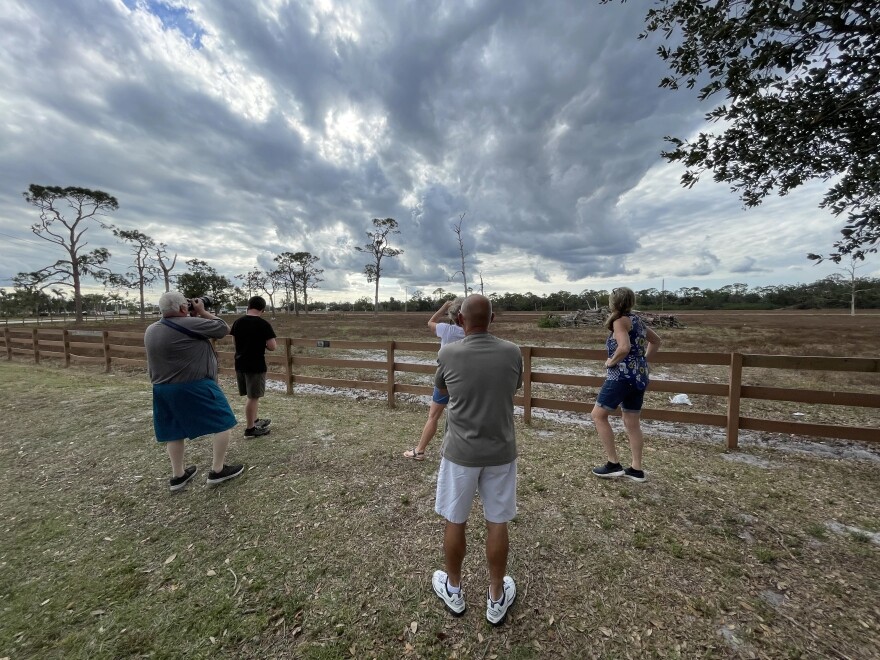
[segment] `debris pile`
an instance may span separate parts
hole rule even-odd
[[[561,327],[602,326],[608,315],[608,310],[579,310],[570,313],[558,315]],[[681,328],[685,327],[674,315],[649,312],[641,312],[634,309],[634,313],[649,327],[670,328]],[[553,317],[557,315],[551,314],[547,316]]]

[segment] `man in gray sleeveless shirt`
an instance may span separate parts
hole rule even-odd
[[[519,346],[490,335],[488,328],[494,317],[489,299],[477,294],[466,297],[459,313],[459,320],[465,331],[465,339],[445,346],[439,351],[435,387],[449,395],[447,427],[441,451],[442,457],[438,475],[435,511],[446,519],[444,538],[445,570],[434,571],[431,588],[455,617],[464,614],[466,606],[461,586],[461,570],[466,548],[466,526],[475,494],[479,492],[487,525],[486,552],[490,582],[487,594],[487,620],[493,625],[502,625],[516,597],[515,581],[506,574],[508,551],[508,523],[516,514],[516,444],[513,413],[513,396],[522,384],[523,363]]]

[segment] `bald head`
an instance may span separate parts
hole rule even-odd
[[[494,316],[492,309],[491,301],[485,296],[478,294],[473,294],[464,299],[461,308],[461,314],[463,318],[463,326],[466,334],[481,332],[486,332]]]

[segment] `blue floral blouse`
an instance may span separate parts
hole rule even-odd
[[[626,381],[639,390],[643,390],[647,388],[649,381],[649,371],[647,361],[645,357],[648,345],[646,328],[643,322],[637,315],[627,315],[631,320],[632,326],[628,334],[631,346],[630,351],[626,358],[614,366],[607,368],[607,379],[614,381]],[[613,356],[617,349],[618,344],[611,332],[606,341],[606,346],[609,358]]]

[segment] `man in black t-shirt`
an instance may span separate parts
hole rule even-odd
[[[234,322],[230,331],[235,343],[235,365],[239,394],[248,398],[245,408],[246,422],[245,437],[256,437],[268,434],[270,420],[257,418],[259,398],[265,395],[265,389],[267,366],[265,358],[265,349],[273,351],[277,348],[276,335],[270,323],[262,318],[267,303],[260,295],[249,298],[246,315],[241,317]]]

